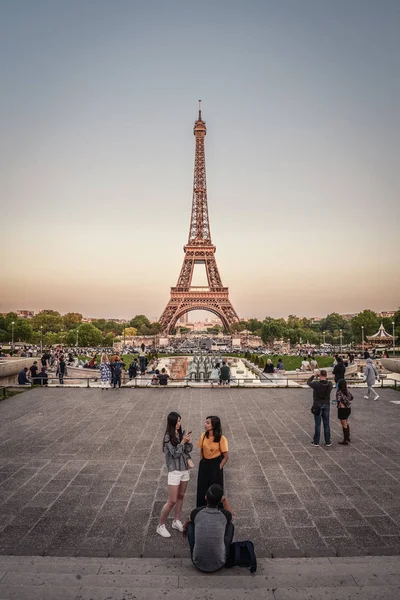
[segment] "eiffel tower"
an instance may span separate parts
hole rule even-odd
[[[182,267],[176,287],[172,287],[170,299],[159,321],[165,334],[171,333],[179,319],[186,313],[193,310],[205,310],[213,313],[220,318],[225,329],[229,330],[231,324],[238,322],[239,318],[230,301],[228,288],[223,286],[215,258],[216,247],[212,244],[209,221],[207,197],[205,152],[204,147],[206,131],[206,123],[202,120],[201,109],[201,101],[199,101],[199,115],[194,125],[195,151],[194,180],[191,219],[188,242],[184,247],[185,254]],[[191,285],[194,268],[198,263],[205,266],[208,283],[207,287]]]

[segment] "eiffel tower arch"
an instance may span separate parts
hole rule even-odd
[[[209,221],[206,180],[205,146],[206,124],[202,119],[201,110],[201,101],[199,101],[199,114],[194,126],[195,144],[195,157],[192,208],[188,242],[184,247],[185,254],[177,285],[171,288],[170,299],[159,320],[164,333],[171,333],[180,317],[191,310],[206,310],[218,316],[223,324],[224,328],[229,329],[232,324],[240,320],[229,299],[229,289],[223,286],[215,258],[216,247],[212,244]],[[204,265],[206,271],[208,286],[192,286],[194,267],[199,264]]]

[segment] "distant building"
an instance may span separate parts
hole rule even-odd
[[[378,313],[378,316],[381,318],[391,318],[395,315],[396,311],[383,311],[380,313]]]
[[[19,318],[30,319],[34,317],[34,311],[28,310],[17,310],[16,313]]]

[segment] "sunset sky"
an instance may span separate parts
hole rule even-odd
[[[192,194],[194,151],[193,123],[197,116],[197,100],[201,97],[207,129],[206,146],[208,196],[212,238],[223,283],[230,288],[230,299],[240,316],[324,315],[332,311],[389,310],[400,306],[399,230],[400,182],[400,1],[394,0],[117,0],[2,0],[0,7],[0,197],[1,209],[0,310],[53,308],[61,312],[78,311],[87,316],[130,317],[140,312],[158,319],[169,298],[169,288],[176,284],[188,235]]]

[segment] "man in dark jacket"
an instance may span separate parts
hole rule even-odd
[[[314,381],[315,376],[313,375],[308,379],[307,383],[313,390],[313,400],[312,411],[314,415],[315,427],[314,437],[311,446],[319,446],[321,422],[321,416],[323,422],[325,443],[327,447],[332,445],[330,434],[330,426],[329,422],[330,412],[330,396],[332,389],[332,383],[327,381],[327,374],[326,370],[321,370],[319,380]]]
[[[27,376],[28,369],[26,366],[25,368],[21,370],[18,374],[18,383],[19,385],[23,385],[30,384],[31,383]]]
[[[230,370],[228,366],[224,360],[220,371],[220,377],[222,385],[228,385],[230,382]]]
[[[333,374],[335,378],[336,389],[339,381],[345,378],[346,367],[345,366],[342,357],[337,357],[337,362],[333,369]]]
[[[30,373],[32,380],[36,377],[38,370],[37,361],[34,361],[33,365],[30,368]]]

